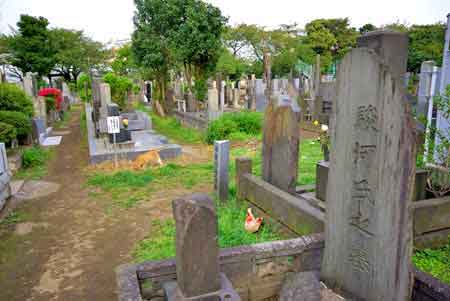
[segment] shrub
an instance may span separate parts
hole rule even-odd
[[[31,133],[32,129],[30,119],[28,116],[23,113],[15,111],[0,111],[0,122],[8,124],[14,127],[16,131],[17,137],[19,139],[24,139]]]
[[[11,125],[6,123],[0,122],[0,142],[3,142],[9,145],[11,142],[11,141],[15,139],[17,135],[15,127]]]
[[[56,109],[56,102],[54,97],[52,96],[47,96],[49,97],[45,97],[46,107],[46,111],[48,115],[51,111],[57,110]]]
[[[29,168],[41,166],[45,164],[49,157],[49,152],[46,150],[40,147],[35,146],[25,150],[23,153],[23,167],[25,168]]]
[[[253,112],[241,112],[237,113],[231,113],[225,114],[218,119],[209,124],[206,134],[206,139],[207,143],[212,144],[215,140],[235,139],[239,140],[247,138],[250,136],[257,136],[261,132],[262,126],[263,116],[261,113]]]
[[[16,111],[21,112],[30,117],[33,115],[33,104],[31,99],[26,95],[24,91],[14,84],[4,83],[0,83],[0,110],[5,111]]]
[[[122,76],[115,75],[114,73],[107,73],[103,78],[104,82],[109,84],[111,89],[111,96],[112,100],[120,106],[120,108],[125,109],[126,105],[126,101],[125,101],[128,91],[133,89],[133,82],[129,78]]]

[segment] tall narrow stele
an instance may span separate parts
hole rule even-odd
[[[328,180],[325,243],[325,252],[322,267],[322,278],[330,286],[344,290],[359,298],[369,301],[391,301],[410,300],[412,285],[412,276],[410,271],[412,250],[412,223],[410,210],[415,170],[415,125],[405,98],[403,83],[398,75],[392,75],[391,71],[373,51],[366,48],[356,48],[345,56],[339,68],[337,80],[337,99],[334,111],[330,171]]]

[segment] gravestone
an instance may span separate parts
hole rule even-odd
[[[229,182],[229,161],[230,143],[227,139],[223,141],[216,141],[214,145],[215,172],[215,177],[214,186],[218,196],[221,201],[225,201],[228,200]]]
[[[389,66],[393,76],[401,78],[403,84],[403,80],[406,73],[408,57],[408,35],[405,33],[390,31],[372,31],[374,32],[369,32],[358,38],[358,47],[365,47],[374,50],[377,55]]]
[[[418,100],[416,110],[418,116],[427,116],[428,104],[430,100],[431,94],[431,88],[433,71],[435,64],[433,61],[424,61],[421,65],[419,85],[418,92]]]
[[[447,16],[447,22],[444,51],[443,56],[443,60],[441,72],[440,94],[444,95],[448,85],[450,85],[450,13]],[[436,123],[436,128],[446,139],[450,140],[450,116],[446,116],[445,112],[438,110],[437,114]],[[442,164],[442,155],[440,157],[436,147],[435,157],[435,161]],[[435,145],[438,145],[442,143],[439,135],[436,135]],[[449,156],[448,152],[446,155]]]
[[[240,89],[236,88],[234,89],[233,90],[233,106],[234,108],[238,108],[240,107],[239,102],[240,104]]]
[[[99,86],[98,93],[99,91],[100,106],[101,104],[100,111],[100,115],[103,119],[107,118],[108,114],[108,107],[111,103],[111,90],[109,84],[105,83],[100,83]]]
[[[294,112],[289,100],[282,100],[288,96],[280,96],[280,100],[274,96],[271,101],[266,110],[264,123],[262,155],[263,159],[263,179],[282,190],[295,195],[297,182],[299,149],[299,131],[298,112]]]
[[[366,48],[357,48],[348,53],[341,63],[338,74],[336,107],[331,141],[332,141],[330,168],[328,180],[325,237],[325,249],[322,267],[322,278],[330,287],[350,293],[355,297],[370,301],[386,301],[409,300],[412,289],[411,258],[412,252],[412,226],[411,207],[415,169],[415,124],[407,103],[402,80],[372,51]]]
[[[42,145],[45,140],[47,136],[47,130],[46,123],[45,119],[38,117],[32,119],[32,127],[33,133],[32,131],[33,142]]]
[[[267,106],[266,87],[266,85],[262,79],[256,79],[255,82],[255,93],[256,107],[256,111],[260,112],[264,112]]]
[[[0,212],[3,208],[7,200],[10,196],[11,194],[11,190],[10,183],[11,177],[9,171],[5,145],[4,143],[0,143]]]
[[[35,90],[36,92],[37,87],[33,87],[35,82],[33,78],[33,74],[29,72],[28,72],[23,79],[23,88],[26,94],[30,97],[34,98],[36,95]]]
[[[163,287],[165,294],[165,300],[171,301],[180,300],[216,301],[223,300],[231,301],[240,300],[226,276],[220,273],[219,260],[218,233],[217,216],[214,203],[206,194],[195,194],[173,201],[173,213],[176,224],[176,264],[177,282],[172,281],[164,283]]]

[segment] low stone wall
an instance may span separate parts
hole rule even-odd
[[[292,273],[308,271],[320,271],[324,241],[323,234],[316,234],[291,240],[273,242],[239,247],[222,250],[220,254],[221,271],[227,275],[243,301],[251,300],[256,301],[277,297],[286,276]],[[119,266],[116,271],[118,290],[118,301],[164,300],[161,284],[167,281],[176,280],[176,267],[174,258],[169,260],[147,262],[140,264]],[[450,287],[429,275],[414,268],[415,282],[412,301],[450,301]]]
[[[290,240],[281,241],[224,249],[220,252],[220,259],[221,271],[226,274],[241,297],[242,301],[251,300],[264,300],[278,295],[285,277],[290,273],[303,271],[320,270],[321,255],[324,245],[322,233]],[[120,301],[157,300],[162,300],[163,296],[161,284],[166,281],[176,279],[176,271],[175,260],[147,262],[142,264],[120,266],[117,270],[117,277]]]
[[[201,131],[206,131],[208,124],[209,123],[207,118],[202,118],[204,117],[199,116],[199,113],[191,112],[184,112],[174,111],[174,116],[183,126],[192,128],[197,129]]]
[[[245,200],[266,214],[286,227],[297,235],[304,235],[323,232],[325,219],[326,202],[322,201],[311,193],[304,193],[296,195],[291,195],[260,179],[252,174],[252,163],[250,159],[239,157],[236,161],[236,182],[238,199]],[[441,198],[415,201],[412,206],[414,214],[414,245],[418,248],[438,248],[447,244],[450,233],[450,196]],[[325,196],[321,186],[326,186],[327,177],[320,176],[321,173],[328,174],[328,168],[323,164],[318,164],[318,179],[323,179],[317,183],[320,190],[315,192],[320,196]],[[416,188],[423,180],[425,173],[419,170],[416,180]],[[416,198],[423,194],[422,189],[416,189]]]

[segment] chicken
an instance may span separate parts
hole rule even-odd
[[[245,230],[250,233],[256,233],[260,228],[263,221],[263,218],[255,218],[252,212],[252,208],[248,208],[247,213],[247,215],[245,223]]]

